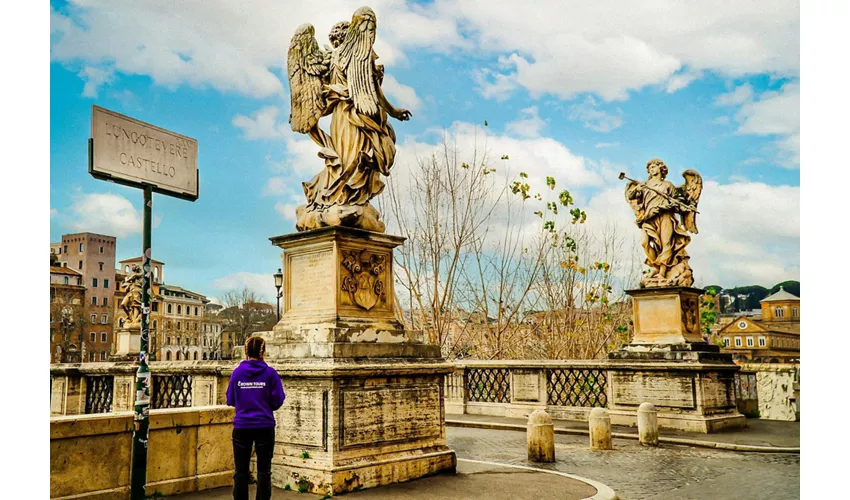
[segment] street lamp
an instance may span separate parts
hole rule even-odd
[[[283,275],[281,269],[279,268],[277,273],[273,274],[276,289],[277,289],[276,301],[277,303],[277,320],[280,321],[280,300],[282,296],[281,290],[283,279]]]

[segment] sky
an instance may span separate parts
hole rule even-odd
[[[413,112],[410,122],[393,122],[400,150],[391,175],[403,177],[417,158],[439,143],[442,130],[455,134],[462,152],[471,152],[472,137],[485,135],[493,155],[511,158],[497,167],[500,173],[526,172],[539,186],[547,175],[569,190],[594,224],[611,223],[631,239],[639,234],[617,173],[644,179],[647,159],[659,157],[670,167],[669,180],[680,185],[682,171],[695,168],[705,180],[698,221],[700,230],[688,248],[697,285],[770,285],[800,277],[800,30],[799,1],[642,2],[640,8],[624,9],[622,2],[551,2],[531,0],[513,4],[474,0],[421,2],[382,0],[369,3],[377,15],[377,52],[386,68],[384,89],[392,102]],[[140,255],[142,191],[94,179],[87,172],[87,147],[93,103],[196,139],[201,196],[194,202],[154,195],[152,257],[165,263],[165,281],[215,298],[246,285],[273,300],[272,274],[280,265],[280,249],[270,244],[269,237],[294,232],[294,208],[304,200],[300,185],[322,168],[314,143],[290,130],[286,54],[291,36],[301,23],[314,24],[320,46],[334,23],[349,19],[361,2],[204,1],[198,2],[72,0],[50,2],[50,240],[58,241],[62,234],[89,231],[118,237],[117,260]]]

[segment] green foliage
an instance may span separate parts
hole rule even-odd
[[[781,286],[785,291],[790,293],[800,298],[800,282],[793,280],[788,280],[777,284],[769,290],[768,294],[772,294],[778,292]]]
[[[311,457],[308,451],[304,450],[302,450],[301,454],[301,458],[306,459],[312,458]]]
[[[503,160],[509,160],[509,156],[507,155],[502,155],[501,158]]]
[[[547,176],[546,179],[546,185],[551,189],[549,190],[554,190],[555,186],[555,180],[553,177],[549,176]]]
[[[292,489],[291,485],[287,483],[284,487],[283,489],[286,491],[291,491]]]
[[[760,418],[760,411],[757,409],[751,411],[743,412],[743,415],[748,418]]]
[[[484,120],[484,126],[487,127],[488,127],[488,121],[486,120]]]
[[[326,500],[332,498],[332,495],[330,493],[326,493],[325,495],[320,498],[320,500]]]
[[[713,289],[709,289],[703,294],[701,303],[700,304],[700,320],[701,330],[704,336],[710,336],[711,332],[711,327],[716,323],[717,315],[714,300],[716,293]]]

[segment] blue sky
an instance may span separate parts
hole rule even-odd
[[[592,219],[613,221],[637,237],[616,173],[644,177],[643,166],[653,156],[664,159],[676,184],[685,168],[698,169],[706,183],[701,204],[700,231],[689,248],[698,284],[771,284],[800,277],[799,2],[733,2],[724,8],[655,1],[653,9],[624,12],[619,2],[565,3],[562,13],[534,0],[497,8],[488,2],[408,2],[383,0],[370,3],[378,18],[376,50],[387,67],[385,89],[392,101],[413,111],[413,120],[395,124],[400,154],[393,173],[400,173],[439,139],[434,130],[454,130],[462,140],[475,125],[488,134],[491,153],[510,155],[512,171],[530,171],[532,178],[552,175],[571,190]],[[215,297],[246,283],[271,298],[271,275],[280,265],[279,251],[267,238],[294,231],[294,206],[303,202],[299,184],[321,168],[312,143],[288,129],[289,97],[284,61],[290,37],[300,23],[313,23],[321,45],[331,24],[350,17],[363,0],[316,3],[274,2],[179,4],[162,13],[169,2],[153,1],[117,8],[115,2],[51,2],[50,123],[50,241],[70,232],[91,231],[118,236],[118,259],[140,254],[141,191],[92,179],[85,169],[92,103],[197,139],[201,197],[194,203],[155,194],[153,255],[166,263],[166,281]]]

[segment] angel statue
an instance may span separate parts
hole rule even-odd
[[[688,262],[689,257],[685,249],[691,239],[689,233],[697,234],[696,218],[698,204],[702,189],[702,179],[699,173],[693,170],[687,170],[682,174],[686,182],[680,187],[665,179],[669,170],[662,160],[656,158],[649,161],[646,166],[648,177],[646,184],[626,177],[622,172],[618,178],[629,180],[625,192],[626,199],[631,205],[636,217],[636,224],[642,229],[642,245],[646,254],[645,262],[650,268],[640,283],[640,287],[658,287],[679,286],[688,287],[693,285],[693,274]]]
[[[369,203],[385,186],[380,176],[389,174],[395,158],[395,133],[387,117],[403,121],[411,119],[410,111],[396,108],[387,100],[381,88],[384,70],[382,65],[374,64],[378,57],[373,49],[376,30],[376,15],[369,7],[361,7],[354,14],[350,23],[343,21],[333,26],[329,39],[333,47],[320,48],[314,36],[314,27],[309,24],[300,25],[293,37],[288,53],[288,72],[291,96],[291,112],[289,121],[293,131],[306,134],[320,147],[318,156],[324,160],[325,168],[310,181],[303,183],[307,203],[296,208],[296,227],[299,232],[326,226],[346,226],[381,232],[386,230],[379,213]],[[331,115],[330,135],[318,126],[319,118]]]
[[[133,265],[131,272],[123,281],[120,287],[120,291],[127,293],[122,300],[120,306],[127,316],[128,320],[124,325],[129,328],[140,328],[141,323],[142,282],[143,278],[141,268],[137,265]]]

